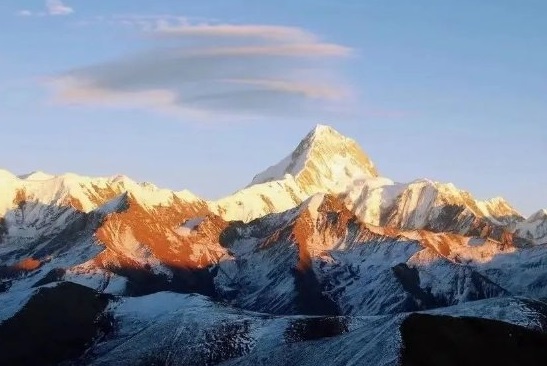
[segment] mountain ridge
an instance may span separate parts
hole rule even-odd
[[[1,171],[0,178],[3,182],[4,198],[0,200],[0,216],[17,201],[33,197],[46,204],[53,202],[87,212],[117,195],[129,190],[148,206],[169,205],[175,200],[204,202],[212,212],[229,221],[234,220],[249,221],[270,213],[281,212],[297,205],[315,193],[328,193],[343,196],[347,206],[366,222],[373,225],[386,225],[410,229],[437,228],[442,231],[447,227],[463,234],[487,226],[514,233],[520,233],[524,240],[537,243],[545,240],[543,230],[538,231],[529,225],[542,225],[529,222],[503,198],[499,197],[484,201],[475,200],[470,193],[458,189],[451,183],[445,184],[424,179],[419,179],[409,183],[396,183],[379,175],[374,164],[355,141],[342,135],[331,127],[317,124],[302,140],[293,152],[276,164],[255,176],[250,185],[232,194],[215,201],[206,201],[186,190],[177,192],[158,188],[150,183],[137,183],[122,175],[102,178],[79,176],[71,173],[55,176],[39,171],[18,176],[6,171]],[[460,216],[460,224],[430,224],[447,214]],[[449,211],[441,209],[454,206]]]
[[[104,178],[81,177],[71,173],[55,177],[39,171],[18,177],[0,169],[0,326],[0,332],[9,332],[12,345],[0,339],[0,349],[16,349],[15,359],[36,360],[45,352],[55,361],[104,365],[118,364],[122,357],[126,364],[218,364],[294,364],[313,365],[320,361],[335,365],[358,363],[396,365],[423,322],[438,332],[449,322],[468,332],[476,324],[526,335],[528,343],[547,330],[547,308],[541,299],[547,298],[547,213],[544,209],[525,219],[501,197],[482,202],[451,184],[422,179],[400,184],[378,175],[372,162],[354,141],[323,125],[310,132],[292,153],[305,164],[282,164],[279,176],[261,175],[254,183],[218,201],[206,201],[187,191],[176,192],[145,183],[137,183],[122,175]],[[70,342],[65,334],[84,334],[80,343]],[[28,324],[44,324],[40,333],[30,332]],[[516,345],[510,333],[497,338]],[[448,337],[458,344],[465,344],[466,338]],[[416,312],[431,314],[426,318],[414,316]],[[5,351],[0,360],[12,360]],[[519,356],[516,347],[509,354]]]

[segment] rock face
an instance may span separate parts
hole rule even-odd
[[[420,347],[409,353],[406,345],[416,341],[416,327],[424,326],[431,332],[422,336],[449,343],[454,357],[472,365],[474,356],[460,354],[481,327],[487,335],[500,331],[500,337],[486,340],[479,336],[478,345],[506,344],[507,360],[519,354],[506,333],[517,334],[530,350],[530,364],[543,355],[534,345],[541,337],[507,323],[543,332],[547,312],[541,299],[547,298],[547,222],[547,211],[541,210],[526,220],[501,197],[482,202],[453,185],[423,179],[401,184],[379,176],[373,163],[354,141],[323,125],[312,130],[289,156],[256,176],[250,185],[216,202],[206,201],[186,191],[174,192],[124,177],[92,178],[68,174],[56,177],[39,171],[19,177],[0,170],[0,331],[11,336],[8,341],[0,337],[0,361],[40,363],[28,355],[42,354],[44,363],[69,362],[104,365],[117,364],[125,357],[128,364],[318,364],[424,364],[438,361],[436,352],[427,358]],[[502,324],[465,319],[450,320],[438,314],[498,319]],[[44,331],[26,340],[33,321],[44,325]],[[465,337],[453,337],[444,330],[453,324]],[[40,340],[66,327],[66,334],[53,335],[54,344]],[[425,311],[432,317],[408,316],[408,312]],[[76,295],[85,300],[85,306],[75,300]],[[26,345],[37,353],[25,353]],[[67,344],[71,336],[79,342]]]

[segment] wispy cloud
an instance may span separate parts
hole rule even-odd
[[[75,11],[73,8],[66,5],[60,0],[45,0],[45,9],[40,11],[33,11],[26,9],[18,11],[17,15],[26,17],[35,16],[39,17],[48,16],[63,16],[71,14]]]
[[[60,0],[46,0],[46,9],[48,14],[51,15],[66,15],[70,14],[74,12],[73,8],[70,7],[66,5]]]
[[[350,89],[338,76],[337,62],[351,54],[351,48],[323,41],[311,32],[299,28],[274,25],[192,24],[185,17],[118,17],[115,21],[136,25],[146,36],[143,40],[147,46],[146,50],[108,62],[69,71],[55,78],[53,85],[55,102],[67,104],[150,108],[165,112],[196,116],[252,116],[297,114],[328,109],[328,105],[344,103],[351,95]]]
[[[266,40],[279,41],[286,41],[290,39],[294,41],[305,42],[312,42],[316,41],[316,37],[311,33],[298,28],[281,26],[257,25],[235,25],[227,24],[211,25],[207,24],[197,25],[193,25],[185,24],[177,26],[173,26],[166,21],[155,30],[155,35],[166,37],[181,37],[185,36],[206,37],[231,37],[254,38],[261,38]]]
[[[27,10],[21,10],[17,12],[17,15],[27,17],[27,16],[31,16],[34,14],[31,11]]]

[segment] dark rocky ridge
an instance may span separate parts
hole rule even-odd
[[[523,327],[495,320],[469,317],[456,317],[422,314],[412,314],[403,321],[401,327],[402,345],[400,362],[401,366],[426,366],[441,365],[446,366],[475,365],[480,366],[543,365],[547,364],[547,334],[542,333],[527,329]]]

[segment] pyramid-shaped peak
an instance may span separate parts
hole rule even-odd
[[[365,153],[355,141],[342,135],[330,126],[319,124],[307,134],[292,153],[277,164],[272,166],[255,176],[251,185],[286,179],[286,175],[293,176],[301,189],[310,194],[321,192],[330,193],[343,193],[355,180],[364,178],[377,177],[378,175],[374,165]]]

